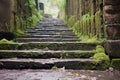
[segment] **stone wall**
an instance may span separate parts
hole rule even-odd
[[[66,0],[66,18],[65,20],[68,26],[71,27],[78,36],[83,38],[87,36],[89,38],[93,37],[97,37],[98,40],[101,39],[103,40],[104,38],[108,41],[106,41],[104,46],[105,46],[106,53],[110,55],[108,56],[115,57],[120,57],[120,1],[118,0]]]
[[[105,45],[106,47],[106,52],[112,57],[120,57],[120,1],[118,0],[104,0],[104,19],[106,30],[106,35],[107,41]]]
[[[9,38],[10,37],[12,37],[8,34],[11,34],[13,36],[14,35],[18,35],[23,34],[23,33],[26,28],[34,26],[39,20],[40,18],[40,11],[36,9],[36,7],[34,3],[34,0],[0,0],[0,39],[5,38],[9,39],[6,37],[8,37],[7,35],[9,35]]]
[[[103,22],[103,0],[67,0],[66,7],[66,22],[68,25],[68,26],[72,27],[75,33],[79,36],[88,36],[90,39],[90,37],[94,37],[94,36],[98,38],[100,38],[104,37]]]
[[[10,26],[12,26],[14,25],[10,23],[13,23],[13,16],[14,4],[14,0],[0,0],[0,32],[6,32],[11,31]]]

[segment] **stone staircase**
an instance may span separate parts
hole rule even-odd
[[[95,54],[95,49],[98,44],[96,43],[86,43],[81,41],[72,31],[72,30],[67,27],[62,20],[58,19],[44,18],[36,27],[28,29],[25,33],[25,35],[19,36],[20,37],[15,39],[16,43],[12,44],[1,44],[0,49],[0,69],[51,69],[55,67],[57,68],[61,68],[65,67],[65,69],[81,69],[94,70],[99,69],[99,64],[96,63],[98,62],[91,57]]]

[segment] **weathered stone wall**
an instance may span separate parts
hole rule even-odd
[[[105,43],[106,53],[110,55],[112,57],[120,57],[120,1],[118,0],[66,0],[67,4],[66,2],[66,22],[74,31],[77,35],[83,38],[85,38],[81,36],[88,36],[89,38],[94,36],[98,38],[99,39],[105,38],[108,40]]]
[[[103,26],[103,13],[102,15],[103,9],[103,0],[67,0],[66,7],[67,22],[68,26],[72,27],[74,31],[75,31],[78,36],[85,36],[92,37],[96,36],[97,38],[101,38],[105,35],[102,33],[104,33]]]
[[[104,0],[104,19],[106,31],[106,35],[107,41],[105,47],[106,45],[106,52],[112,57],[120,57],[120,0]]]
[[[35,7],[34,0],[0,0],[0,39],[8,37],[7,35],[9,35],[9,33],[12,33],[13,36],[14,34],[17,35],[23,34],[23,31],[27,28],[32,26],[36,24],[37,21],[39,21],[38,17],[39,19],[40,17],[40,12],[38,13],[37,9]],[[10,35],[9,37],[11,37]]]
[[[0,0],[0,32],[3,31],[1,32],[6,32],[11,31],[10,26],[12,26],[14,25],[10,23],[13,22],[13,14],[14,6],[13,8],[14,4],[14,0]]]

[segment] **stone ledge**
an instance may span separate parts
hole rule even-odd
[[[105,43],[105,49],[107,54],[111,57],[119,58],[118,57],[120,58],[120,40],[107,40]]]
[[[116,59],[112,59],[111,66],[112,67],[115,69],[120,70],[120,64],[119,66],[120,62],[120,58]]]
[[[104,4],[107,5],[119,5],[120,4],[120,0],[104,0]]]
[[[111,40],[120,39],[120,25],[106,25],[106,26],[107,39],[113,39]]]

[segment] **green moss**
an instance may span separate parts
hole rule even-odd
[[[11,58],[15,57],[20,58],[63,58],[61,59],[70,58],[88,58],[94,55],[94,52],[78,52],[80,53],[72,52],[63,52],[59,53],[55,52],[21,52],[17,51],[15,52],[11,52],[4,50],[2,50],[2,53],[0,50],[0,58]]]
[[[6,39],[2,39],[1,41],[0,39],[0,44],[13,44],[14,42],[13,41],[9,41]]]
[[[28,28],[33,27],[43,18],[41,14],[40,10],[38,10],[36,9],[34,0],[30,0],[26,1],[26,3],[24,5],[25,9],[28,9],[24,11],[26,12],[20,13],[19,12],[18,6],[20,5],[16,6],[15,5],[16,10],[15,14],[14,18],[15,16],[15,21],[14,22],[15,28],[13,32],[16,36],[23,35],[25,30]],[[22,10],[24,9],[21,9],[21,6],[20,9]]]
[[[13,33],[17,36],[19,36],[24,34],[24,32],[22,30],[18,29]]]
[[[112,59],[111,66],[112,67],[115,69],[120,70],[120,58],[116,59]]]
[[[108,56],[104,53],[97,53],[92,57],[97,60],[97,64],[95,65],[97,65],[97,69],[104,69],[102,70],[109,68],[110,64],[110,60]]]
[[[98,61],[109,61],[110,60],[108,56],[104,53],[97,53],[92,57]]]
[[[97,64],[96,64],[98,69],[105,69],[109,68],[110,64],[110,60],[109,56],[105,54],[105,52],[104,48],[100,45],[99,44],[96,48],[96,53],[93,57],[96,61],[97,59]]]
[[[75,23],[75,17],[77,16],[72,16],[68,19],[67,24],[69,27],[73,27],[73,26]]]
[[[98,45],[96,47],[96,53],[105,53],[105,49],[102,47],[104,46]]]
[[[23,44],[21,47],[21,49],[27,49],[25,48],[29,49],[33,49],[36,48],[43,49],[47,47],[48,49],[53,50],[94,50],[97,44],[98,43],[30,43],[26,44]]]
[[[101,38],[101,34],[102,24],[101,20],[102,22],[101,14],[101,10],[100,10],[96,12],[95,17],[95,24],[96,30],[96,34],[98,38]]]

